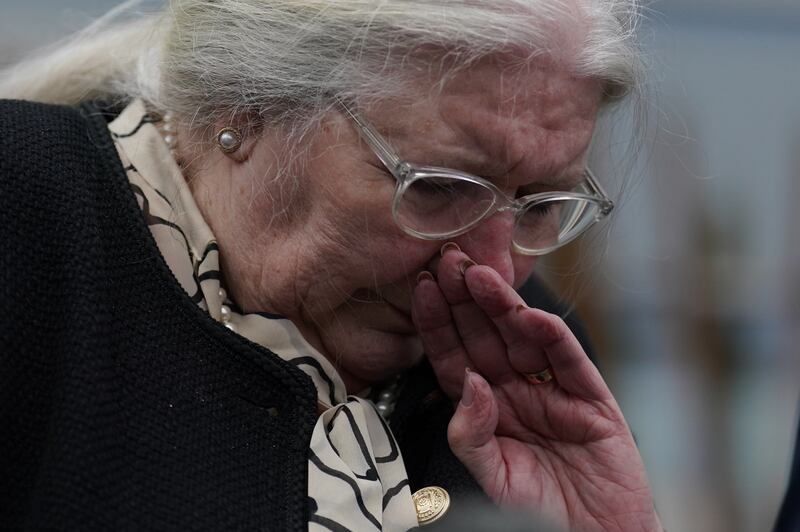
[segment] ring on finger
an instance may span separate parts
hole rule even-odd
[[[551,367],[548,367],[541,371],[532,373],[523,373],[522,375],[532,384],[536,385],[545,384],[549,382],[554,378]]]

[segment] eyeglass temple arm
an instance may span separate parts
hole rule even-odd
[[[614,203],[609,197],[591,170],[587,166],[584,170],[587,182],[592,189],[595,194],[603,199],[606,203],[609,210],[614,207]]]
[[[389,169],[393,176],[399,179],[398,171],[402,161],[394,151],[378,133],[369,124],[364,121],[341,100],[337,98],[337,101],[343,110],[356,124],[362,137],[369,145],[385,166]]]

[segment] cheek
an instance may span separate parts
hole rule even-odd
[[[312,242],[309,258],[314,264],[313,271],[326,273],[321,276],[316,274],[310,282],[319,301],[326,300],[328,308],[336,308],[364,289],[380,293],[408,290],[408,286],[412,285],[417,274],[438,252],[440,243],[424,241],[410,237],[399,229],[392,218],[389,205],[384,205],[379,201],[369,201],[369,195],[359,196],[350,196],[351,204],[340,197],[335,202],[317,203],[318,211],[307,226],[308,240]]]
[[[330,246],[326,254],[341,257],[337,273],[346,285],[341,288],[349,292],[355,289],[378,286],[396,282],[409,276],[415,276],[436,253],[442,243],[424,241],[409,236],[398,227],[392,216],[392,204],[394,193],[394,184],[390,178],[379,173],[370,175],[369,169],[360,168],[361,174],[345,167],[329,167],[329,173],[323,174],[320,168],[317,175],[327,175],[326,183],[312,189],[315,214],[310,225],[323,228],[324,240]]]
[[[438,257],[438,251],[441,243],[431,242],[414,239],[403,233],[394,226],[389,234],[383,237],[375,236],[366,244],[368,261],[373,266],[375,284],[382,285],[407,281],[413,284],[419,271],[426,269],[428,264],[434,257]]]

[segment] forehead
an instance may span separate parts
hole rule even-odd
[[[483,174],[506,175],[515,168],[529,176],[545,175],[552,176],[568,169],[573,164],[580,164],[590,141],[602,93],[602,84],[600,80],[572,75],[565,67],[543,59],[523,62],[507,56],[488,58],[460,71],[429,90],[411,103],[396,106],[385,115],[384,121],[390,134],[403,144],[403,156],[431,164],[447,164],[438,157],[459,159],[472,168],[480,167]]]

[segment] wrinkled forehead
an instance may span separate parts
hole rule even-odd
[[[602,98],[602,81],[592,78],[577,76],[565,65],[542,57],[525,62],[504,56],[488,58],[470,67],[459,71],[443,84],[441,93],[430,95],[444,114],[456,107],[465,106],[469,112],[465,119],[475,114],[483,120],[490,119],[488,123],[481,122],[485,130],[500,127],[509,121],[520,123],[535,122],[539,127],[547,129],[563,129],[572,120],[592,117],[596,114]]]
[[[582,156],[589,144],[602,97],[603,82],[598,79],[576,76],[566,66],[545,58],[524,61],[514,56],[498,56],[488,58],[458,71],[430,88],[407,107],[402,106],[389,127],[413,149],[424,152],[425,148],[414,141],[421,137],[431,139],[427,146],[458,152],[458,156],[492,172],[503,173],[515,165],[524,164],[528,172],[547,174],[558,173]]]

